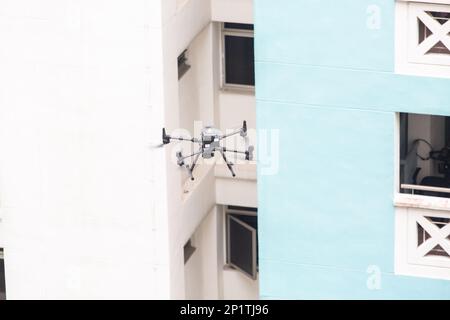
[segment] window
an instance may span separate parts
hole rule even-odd
[[[396,64],[399,73],[433,76],[450,77],[450,4],[446,4],[441,0],[435,0],[433,4],[428,0],[420,1],[422,2],[415,1],[397,0]]]
[[[250,88],[255,86],[254,58],[254,50],[253,25],[249,24],[231,23],[224,23],[222,32],[223,42],[222,40],[223,54],[223,87]]]
[[[178,79],[181,79],[184,74],[189,70],[191,66],[186,62],[188,61],[187,54],[187,49],[186,49],[179,55],[177,59],[178,67]]]
[[[398,274],[450,280],[450,212],[446,211],[434,210],[422,208],[406,207],[396,209],[396,237],[395,271]]]
[[[184,246],[184,264],[186,264],[190,258],[194,253],[196,251],[196,247],[194,247],[192,243],[192,239],[189,239],[185,245]]]
[[[396,219],[395,241],[396,245],[395,262],[395,270],[397,274],[426,277],[450,280],[450,208],[448,198],[450,198],[450,117],[431,115],[400,113],[399,118],[399,182],[395,213]]]
[[[257,277],[258,259],[257,236],[257,210],[254,208],[248,208],[232,206],[228,206],[226,213],[227,243],[227,264],[243,273],[247,276],[255,280]]]
[[[450,198],[450,117],[401,113],[400,118],[400,184],[399,188],[401,193],[438,197]]]
[[[3,252],[3,250],[1,247],[0,249],[0,300],[5,300],[6,298],[5,275],[4,260]]]

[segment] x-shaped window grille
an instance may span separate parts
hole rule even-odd
[[[432,256],[441,256],[450,258],[450,219],[446,218],[426,217],[419,214],[416,218],[418,235],[416,255],[421,257]]]
[[[415,63],[433,64],[442,65],[450,65],[450,5],[438,5],[419,3],[410,3],[408,18],[409,22],[408,33],[408,51],[409,61]]]
[[[417,12],[417,16],[419,24],[419,44],[417,48],[417,54],[422,55],[429,53],[441,53],[450,54],[450,13],[444,12],[438,12],[419,10]]]

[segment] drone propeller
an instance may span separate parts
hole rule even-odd
[[[246,136],[247,138],[247,123],[245,119],[243,122],[243,124],[240,131],[240,135],[245,138]]]
[[[150,148],[155,149],[161,148],[165,145],[163,144],[152,144],[151,143]]]
[[[171,143],[170,142],[170,138],[171,138],[170,136],[166,134],[166,131],[164,127],[162,130],[162,137],[163,145]]]

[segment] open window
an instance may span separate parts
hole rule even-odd
[[[2,247],[1,249],[0,247],[0,300],[5,300],[6,298],[5,276],[4,257]]]
[[[186,49],[179,55],[177,59],[178,71],[178,79],[181,79],[185,73],[189,70],[191,66],[188,63],[188,50]]]
[[[243,273],[247,276],[255,280],[257,279],[258,265],[258,248],[257,225],[257,209],[232,206],[228,206],[226,213],[227,241],[227,264]]]
[[[419,195],[450,198],[450,117],[431,115],[400,113],[400,192],[405,193]]]
[[[254,88],[255,82],[254,57],[254,38],[253,25],[249,24],[233,23],[223,23],[222,34],[222,46],[223,64],[222,68],[223,78],[223,86],[230,88]]]
[[[189,239],[185,245],[184,246],[184,264],[186,264],[189,260],[196,250],[196,248],[193,244],[192,239]]]

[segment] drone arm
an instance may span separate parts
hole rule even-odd
[[[187,156],[183,156],[179,157],[179,160],[184,160],[191,157],[196,156],[198,156],[196,157],[198,160],[198,157],[202,152],[201,150],[199,151]]]
[[[231,152],[239,154],[245,154],[246,158],[244,159],[248,160],[252,160],[253,158],[253,152],[254,148],[253,146],[249,146],[248,150],[246,151],[232,150],[224,148],[223,149],[224,152]]]
[[[227,134],[221,137],[221,139],[225,139],[226,138],[234,135],[239,134],[243,137],[246,137],[247,135],[247,123],[244,119],[242,128],[233,132],[229,134]]]
[[[239,129],[239,130],[225,135],[221,136],[220,140],[221,138],[221,140],[237,134],[240,134],[242,131],[242,129]]]
[[[169,139],[172,140],[184,141],[188,141],[194,143],[199,142],[198,139],[194,138],[188,139],[189,138],[177,137],[170,137],[169,135]]]
[[[199,140],[195,138],[187,139],[189,138],[177,137],[173,137],[167,134],[165,128],[163,128],[162,131],[162,136],[163,144],[168,144],[172,141],[170,140],[187,141],[194,143],[198,143],[199,141]]]

